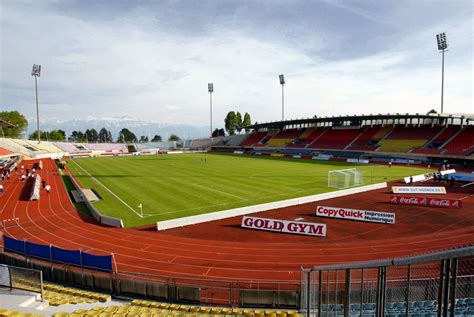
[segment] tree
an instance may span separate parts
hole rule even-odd
[[[162,142],[162,137],[159,135],[155,135],[151,141],[152,142]]]
[[[90,142],[97,142],[99,139],[97,131],[94,129],[87,129],[85,132],[85,136],[87,141]]]
[[[173,134],[169,137],[168,141],[180,141],[180,139],[177,135]]]
[[[13,126],[2,128],[3,133],[2,136],[12,138],[16,138],[20,137],[23,132],[27,129],[28,125],[28,121],[20,112],[16,111],[2,111],[0,114],[0,119],[9,123]]]
[[[236,115],[234,111],[230,111],[227,115],[225,119],[225,128],[230,136],[235,134],[236,126]]]
[[[86,140],[85,137],[84,133],[81,131],[77,131],[73,130],[69,138],[67,139],[71,142],[84,142]]]
[[[105,128],[101,128],[98,134],[98,141],[101,142],[113,142],[112,135],[110,131]]]
[[[42,140],[46,140],[48,139],[47,136],[47,132],[45,131],[41,131],[40,135],[40,139]],[[37,131],[34,131],[34,132],[30,134],[28,138],[31,140],[37,140]]]
[[[236,130],[240,133],[242,130],[242,126],[243,122],[242,120],[242,116],[240,112],[237,112],[236,115]]]
[[[245,132],[248,133],[250,132],[250,129],[248,128],[247,127],[251,125],[251,119],[250,115],[246,112],[244,116],[242,124],[242,125],[247,128],[245,128]]]
[[[213,132],[212,134],[212,138],[213,137],[225,136],[225,130],[223,128],[221,129],[216,128]]]
[[[143,136],[143,134],[140,138],[139,142],[141,143],[145,143],[149,142],[149,138],[147,136]]]
[[[124,142],[137,142],[137,138],[135,134],[128,129],[127,128],[123,128],[119,133],[119,138],[118,136],[117,142],[123,143]]]

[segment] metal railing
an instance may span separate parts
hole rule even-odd
[[[319,266],[308,269],[301,269],[301,310],[307,316],[370,316],[403,315],[452,316],[474,310],[474,246],[437,252],[419,256],[346,264]]]
[[[42,260],[26,255],[22,255],[14,253],[0,252],[0,262],[19,267],[31,268],[42,272],[44,279],[51,282],[110,294],[116,296],[155,300],[171,303],[184,303],[233,307],[258,307],[299,309],[300,305],[300,282],[294,282],[231,281],[173,277],[120,271],[108,273],[73,266],[66,264],[59,264]]]
[[[0,264],[0,287],[6,287],[11,289],[9,290],[18,289],[41,294],[41,300],[43,297],[43,280],[42,271],[34,269],[27,268],[8,265]]]

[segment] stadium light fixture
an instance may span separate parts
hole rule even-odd
[[[284,86],[286,82],[285,81],[284,75],[282,74],[279,75],[279,80],[282,87],[282,122],[284,119]]]
[[[438,50],[441,51],[442,55],[442,69],[441,88],[441,113],[443,113],[444,93],[444,53],[448,46],[447,37],[446,39],[446,35],[444,32],[436,35],[437,41]]]
[[[39,113],[38,93],[38,91],[37,78],[40,77],[41,69],[41,65],[35,64],[34,63],[31,74],[35,79],[35,83],[36,103],[37,123],[37,133],[38,143],[40,143],[40,132]]]
[[[214,90],[214,86],[213,83],[208,83],[208,90],[210,97],[210,136],[212,139],[212,132],[213,134],[212,125],[212,94]]]

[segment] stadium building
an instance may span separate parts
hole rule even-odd
[[[30,311],[58,316],[195,316],[223,316],[236,315],[260,317],[335,316],[399,316],[472,315],[474,310],[474,214],[474,116],[470,114],[373,114],[313,118],[261,123],[247,127],[249,134],[173,142],[139,143],[135,144],[50,142],[0,138],[0,156],[4,178],[0,202],[3,250],[0,254],[0,283],[7,288],[0,295],[12,302],[0,314],[13,315],[22,307]],[[190,196],[189,201],[214,200],[217,206],[211,208],[189,205],[185,213],[178,209],[158,215],[151,214],[143,200],[138,204],[134,197],[156,198],[158,205],[168,199],[173,206],[173,191],[179,197]],[[140,179],[129,196],[121,190],[122,186],[139,178],[141,163],[159,169],[159,173]],[[115,174],[116,164],[130,164],[135,175]],[[230,165],[238,168],[238,174],[225,175]],[[149,192],[161,178],[163,187]],[[255,194],[260,191],[272,194],[262,197]],[[266,169],[282,173],[265,174]]]

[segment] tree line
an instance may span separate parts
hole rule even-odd
[[[98,131],[94,128],[83,131],[77,130],[72,131],[68,137],[65,131],[59,129],[47,131],[41,131],[40,139],[44,140],[57,141],[82,142],[100,142],[109,143],[114,141],[111,131],[104,127]],[[243,127],[251,125],[251,119],[250,114],[246,113],[242,116],[240,112],[230,111],[224,119],[225,128],[215,129],[212,134],[212,137],[224,136],[226,131],[230,135],[234,135],[244,130],[246,134],[251,130]],[[2,111],[0,114],[0,119],[12,124],[2,128],[0,136],[8,138],[19,138],[26,130],[28,126],[28,121],[19,111]],[[133,132],[126,128],[122,128],[115,141],[122,143],[127,142],[131,143],[162,142],[162,137],[157,134],[150,140],[148,136],[143,135],[138,138]],[[167,141],[179,141],[180,139],[176,134],[172,134]],[[35,131],[28,136],[30,140],[37,140],[37,132]]]

